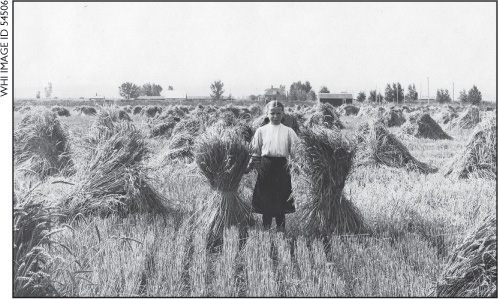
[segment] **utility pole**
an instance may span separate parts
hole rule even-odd
[[[397,104],[399,104],[398,95],[398,83],[396,86],[396,97],[397,95],[396,100]]]
[[[428,88],[428,106],[429,104],[429,99],[430,95],[429,94],[429,79],[427,76]]]

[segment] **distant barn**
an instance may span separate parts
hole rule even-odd
[[[353,95],[348,93],[333,94],[331,93],[318,93],[317,96],[319,101],[323,103],[328,103],[334,106],[340,106],[344,104],[352,104],[353,102]]]

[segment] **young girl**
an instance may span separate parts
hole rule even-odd
[[[288,165],[288,157],[294,158],[294,145],[298,137],[292,128],[282,125],[281,121],[284,114],[284,106],[281,102],[275,101],[271,101],[265,106],[266,114],[270,121],[269,123],[257,129],[252,141],[253,154],[245,173],[249,173],[255,166],[258,172],[258,175],[253,195],[252,204],[253,212],[258,213],[263,215],[263,224],[264,228],[270,228],[272,222],[272,218],[275,217],[278,231],[284,231],[285,227],[285,214],[296,212],[295,211],[294,201],[291,195],[291,177]]]

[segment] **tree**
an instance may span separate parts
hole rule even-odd
[[[445,90],[441,89],[438,89],[436,95],[436,100],[438,103],[442,103],[451,102],[451,98],[447,89]]]
[[[482,99],[482,97],[481,93],[475,85],[469,90],[468,94],[468,98],[467,99],[469,103],[473,105],[477,105],[481,103]]]
[[[385,99],[384,98],[380,93],[378,95],[376,90],[372,90],[371,89],[370,94],[368,98],[368,101],[373,102],[381,102]]]
[[[40,91],[37,91],[36,96],[37,99],[41,98],[40,97]]]
[[[393,100],[394,95],[394,91],[390,84],[388,83],[385,89],[385,100],[388,102],[392,102]]]
[[[251,95],[249,96],[250,100],[254,101],[258,98],[254,95]]]
[[[146,96],[160,96],[161,90],[162,92],[162,87],[159,85],[149,83],[145,83],[140,90],[140,94]]]
[[[51,98],[52,92],[52,83],[50,82],[48,82],[48,86],[46,87],[45,88],[45,94],[46,98]]]
[[[168,85],[168,90],[175,90],[172,88],[174,87],[170,85],[169,87]]]
[[[388,83],[385,90],[385,100],[388,102],[403,102],[404,98],[404,91],[399,82],[397,83],[393,83],[392,88]]]
[[[310,81],[306,81],[303,87],[304,87],[304,91],[307,93],[309,93],[311,91],[312,87],[309,82]]]
[[[366,96],[365,92],[361,91],[361,93],[360,91],[357,97],[357,101],[360,102],[364,102],[366,98]]]
[[[130,82],[124,82],[119,88],[119,94],[127,100],[133,99],[138,97],[140,94],[140,87]]]
[[[152,95],[155,96],[160,96],[163,89],[160,85],[152,84]]]
[[[322,86],[319,92],[320,93],[330,93],[330,92],[326,86]]]
[[[223,88],[224,86],[224,85],[221,80],[217,80],[219,81],[214,81],[210,86],[212,92],[211,97],[214,100],[218,100],[222,99],[222,95],[224,92]]]
[[[307,100],[310,101],[316,101],[316,93],[312,90],[310,90],[307,94]]]
[[[405,96],[405,101],[413,102],[418,100],[418,93],[416,90],[415,84],[411,85],[408,85],[408,91]]]
[[[289,100],[296,101],[305,101],[308,97],[308,93],[311,91],[312,87],[308,81],[307,80],[304,84],[299,81],[291,84],[289,92]],[[314,96],[310,95],[310,99]]]
[[[457,98],[463,103],[467,103],[468,101],[468,97],[467,93],[465,89],[463,89],[460,93],[459,97]]]

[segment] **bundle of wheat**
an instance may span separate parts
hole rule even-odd
[[[66,108],[58,106],[53,106],[52,108],[51,106],[51,111],[56,113],[60,116],[64,116],[69,117],[70,115],[70,111]]]
[[[65,130],[61,125],[57,117],[53,112],[41,108],[35,109],[23,117],[17,128],[14,132],[14,164],[17,169],[26,169],[33,173],[37,173],[41,179],[51,175],[60,174],[70,175],[73,170],[73,163],[69,154],[69,148],[68,135]]]
[[[477,107],[471,106],[466,111],[461,113],[460,117],[456,118],[449,122],[447,126],[447,130],[454,129],[471,129],[475,127],[481,120],[481,117],[479,109]]]
[[[342,106],[335,107],[335,110],[338,115],[345,115],[345,111],[344,106],[340,105]]]
[[[140,131],[128,121],[117,121],[111,126],[105,126],[110,122],[102,123],[95,122],[86,141],[90,142],[90,146],[85,146],[91,150],[87,156],[84,167],[79,168],[75,176],[75,186],[70,194],[61,198],[60,207],[69,218],[78,214],[98,214],[104,216],[115,213],[123,215],[136,212],[152,212],[167,213],[166,201],[148,182],[142,162],[148,151],[145,140]]]
[[[399,168],[404,167],[410,170],[418,170],[424,173],[430,173],[437,172],[437,168],[431,166],[418,160],[412,156],[406,147],[392,134],[387,130],[381,122],[375,120],[370,122],[366,122],[359,125],[357,131],[357,146],[355,152],[354,163],[355,167],[364,165],[375,164],[382,164],[391,167]]]
[[[135,106],[133,109],[133,115],[141,114],[142,108],[141,106]]]
[[[403,107],[402,105],[402,112],[405,113],[410,113],[414,110],[413,109],[409,107],[404,105]]]
[[[359,108],[359,112],[357,113],[357,117],[369,117],[371,114],[371,110],[374,109],[370,106],[362,106]]]
[[[172,135],[170,141],[168,154],[166,156],[167,158],[175,160],[176,159],[182,159],[188,162],[192,161],[194,153],[193,151],[194,147],[194,136],[191,135],[185,132],[181,132]]]
[[[32,190],[22,194],[15,193],[15,199],[13,211],[13,289],[14,297],[51,297],[60,296],[51,279],[49,264],[52,258],[46,247],[52,244],[51,235],[57,231],[54,224],[57,216],[56,211],[46,207],[41,203],[36,203],[33,194]]]
[[[116,124],[122,122],[131,122],[131,118],[122,110],[115,106],[105,106],[100,109],[97,119],[93,122],[90,128],[87,136],[83,138],[85,142],[92,144],[98,144],[101,138],[105,138],[106,135],[108,138],[112,137],[119,129],[121,127],[116,127]]]
[[[116,122],[120,120],[127,121],[131,121],[131,119],[129,115],[123,110],[116,106],[105,106],[100,109],[100,110],[98,114],[98,117],[94,124],[97,125],[101,125],[106,127],[110,127],[111,126]]]
[[[189,112],[195,109],[195,107],[191,106],[179,106],[178,108],[186,114],[187,114],[191,113]]]
[[[345,106],[344,107],[344,111],[346,116],[352,115],[356,116],[360,110],[361,109],[353,105],[347,105]]]
[[[19,109],[19,113],[25,113],[31,110],[31,106],[23,106]]]
[[[226,111],[219,120],[213,124],[211,124],[206,130],[217,130],[221,129],[228,130],[232,130],[238,134],[247,142],[251,142],[253,136],[255,132],[255,130],[252,125],[249,124],[250,119],[242,119],[244,118],[235,119],[231,112],[226,113]]]
[[[293,114],[289,113],[285,113],[282,118],[281,123],[286,126],[292,128],[298,135],[300,131],[300,123],[297,117]],[[260,117],[256,118],[253,122],[253,126],[257,128],[265,125],[269,123],[270,121],[267,115],[261,115]]]
[[[256,104],[253,104],[249,106],[249,108],[250,112],[253,117],[257,117],[263,114],[263,110],[261,106]]]
[[[382,113],[381,120],[387,127],[401,126],[402,124],[406,122],[406,120],[401,110],[397,109],[390,109]]]
[[[317,125],[321,125],[325,127],[330,129],[334,128],[341,129],[345,128],[339,118],[339,114],[335,110],[333,106],[327,103],[317,103],[314,107],[314,111],[308,118],[304,124],[308,127],[312,127]]]
[[[429,114],[415,114],[409,116],[409,121],[405,123],[402,127],[403,132],[407,134],[412,135],[418,138],[427,138],[436,140],[441,139],[447,139],[452,140],[453,138],[443,131],[441,127],[431,118]]]
[[[127,105],[122,108],[126,113],[132,113],[132,107],[131,105]]]
[[[180,107],[174,106],[169,106],[168,109],[163,109],[163,111],[159,117],[162,118],[169,117],[173,117],[184,118],[186,114],[189,114],[188,110],[187,108],[185,112],[185,109]]]
[[[162,110],[162,107],[154,106],[146,106],[141,110],[141,114],[151,118],[156,116],[157,115],[161,114]]]
[[[496,116],[485,120],[476,128],[461,153],[456,155],[454,159],[450,163],[445,172],[446,177],[450,175],[459,178],[467,178],[472,174],[474,176],[488,178],[496,180],[496,129]]]
[[[243,141],[237,133],[230,130],[221,129],[216,131],[210,130],[200,136],[196,143],[195,150],[195,159],[200,170],[208,180],[212,190],[212,194],[200,207],[196,214],[196,223],[198,228],[207,230],[208,242],[209,246],[217,245],[222,241],[224,229],[236,226],[242,231],[246,230],[251,222],[251,211],[250,206],[247,202],[243,201],[238,193],[238,188],[246,168],[249,162],[250,156],[247,143]]]
[[[206,126],[202,118],[189,117],[191,118],[187,118],[183,119],[179,122],[177,124],[173,130],[173,135],[181,133],[186,133],[194,136],[198,135],[204,131]]]
[[[76,107],[75,108],[75,112],[76,112],[80,113],[78,115],[92,116],[97,114],[97,110],[93,107],[89,106],[78,106]]]
[[[434,121],[435,119],[438,123],[447,124],[458,117],[458,113],[452,108],[447,108],[443,107],[441,110],[434,114]],[[450,107],[452,106],[447,106]]]
[[[496,215],[488,215],[478,224],[452,252],[450,255],[444,270],[438,282],[435,292],[437,297],[496,297],[497,293],[496,285],[497,275],[496,230]]]
[[[238,118],[233,112],[229,110],[224,110],[226,111],[222,111],[219,117],[219,120],[215,122],[217,123],[221,123],[225,126],[234,126],[238,124],[239,122]]]
[[[307,194],[308,199],[300,209],[300,221],[303,225],[306,232],[316,237],[322,237],[332,234],[358,233],[366,231],[366,227],[359,211],[343,192],[345,183],[352,164],[352,156],[350,143],[342,137],[340,130],[331,130],[323,128],[313,128],[302,131],[296,149],[297,164],[309,187]]]
[[[151,130],[149,135],[151,138],[159,136],[163,136],[167,138],[171,137],[172,132],[177,123],[180,121],[180,118],[171,116],[165,117],[161,116],[156,122],[151,125]]]
[[[240,108],[234,106],[230,104],[231,105],[224,106],[226,107],[221,107],[220,110],[222,112],[228,111],[232,112],[235,117],[236,118],[237,118],[241,115],[241,111]]]

